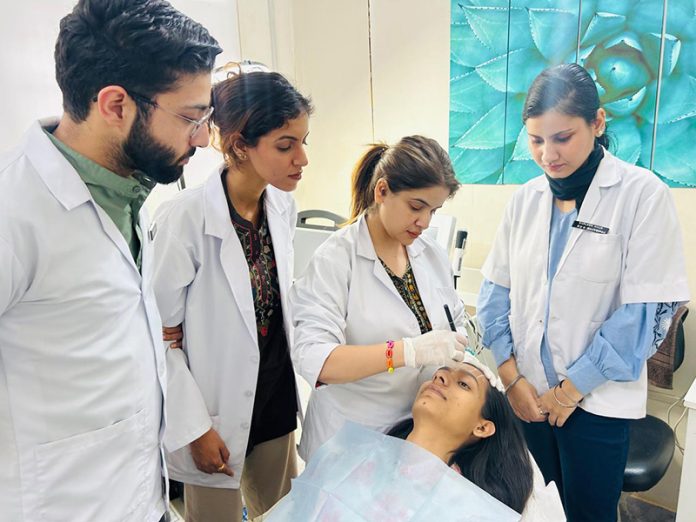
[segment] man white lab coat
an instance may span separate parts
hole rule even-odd
[[[21,145],[0,158],[0,415],[0,519],[10,522],[61,521],[79,522],[110,521],[156,522],[164,514],[166,493],[162,473],[161,416],[165,377],[160,321],[150,279],[152,267],[151,247],[146,233],[142,239],[142,277],[125,240],[111,219],[95,202],[78,174],[41,128],[57,125],[57,121],[34,123]],[[141,210],[140,230],[148,231],[146,213]]]

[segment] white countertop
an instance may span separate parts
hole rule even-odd
[[[692,383],[684,399],[684,403],[685,407],[692,409],[696,409],[696,378]]]

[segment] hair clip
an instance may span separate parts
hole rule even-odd
[[[216,84],[236,76],[252,72],[271,72],[271,69],[263,63],[251,60],[244,60],[240,61],[231,61],[213,70],[213,84]]]

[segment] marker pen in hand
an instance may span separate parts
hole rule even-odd
[[[447,319],[449,323],[450,329],[454,332],[458,331],[457,330],[452,316],[448,305],[446,304],[445,303],[444,308]]]
[[[453,332],[457,332],[457,330],[450,310],[448,305],[446,304],[445,303],[444,308],[446,315],[450,328]],[[466,352],[473,354],[471,355],[476,355],[474,351],[469,347],[467,345],[466,350]]]

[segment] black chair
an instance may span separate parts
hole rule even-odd
[[[673,457],[675,445],[675,437],[672,429],[666,422],[648,414],[645,418],[632,420],[630,424],[629,447],[628,458],[624,475],[623,492],[639,492],[649,490],[658,483],[667,471]],[[683,325],[688,312],[685,308],[678,311],[674,322],[669,331],[664,343],[673,342],[671,361],[674,372],[680,367],[684,358],[685,343]]]
[[[183,483],[170,479],[169,482],[169,499],[170,501],[174,500],[178,498],[183,498],[183,493],[184,487]]]

